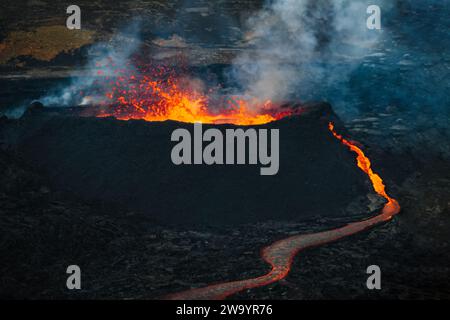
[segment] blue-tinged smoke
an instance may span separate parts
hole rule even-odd
[[[246,39],[248,49],[236,58],[229,77],[237,81],[242,91],[250,96],[274,100],[325,100],[330,101],[341,116],[350,117],[362,112],[384,112],[388,110],[398,110],[404,112],[427,112],[448,115],[450,107],[449,97],[450,73],[450,6],[443,1],[421,0],[415,1],[399,0],[395,1],[381,0],[374,1],[358,0],[276,0],[267,2],[265,8],[248,20]],[[369,30],[366,26],[368,5],[378,5],[381,9],[382,30]]]

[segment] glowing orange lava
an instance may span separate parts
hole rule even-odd
[[[215,98],[217,96],[212,92],[206,93],[193,81],[168,72],[163,77],[161,71],[155,72],[154,70],[148,75],[131,75],[126,73],[118,76],[111,83],[111,90],[107,91],[106,96],[110,102],[110,107],[97,116],[102,117],[112,116],[120,120],[141,119],[148,121],[159,121],[172,120],[190,123],[196,122],[217,124],[226,123],[240,125],[258,125],[280,119],[292,113],[290,110],[281,111],[274,107],[270,101],[261,102],[256,99],[245,99],[235,96]]]
[[[385,198],[388,202],[392,202],[394,200],[386,194],[384,182],[379,175],[373,172],[369,158],[365,156],[364,152],[358,147],[356,145],[335,132],[333,123],[329,121],[329,129],[335,137],[357,154],[357,164],[360,169],[367,174],[371,182],[376,193]]]

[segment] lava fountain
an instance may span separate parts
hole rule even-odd
[[[131,72],[127,69],[117,70],[113,78],[105,77],[105,80],[110,82],[105,86],[110,88],[105,94],[108,101],[108,107],[103,109],[97,116],[102,118],[111,116],[121,120],[140,119],[148,121],[160,121],[171,120],[189,123],[199,122],[203,123],[216,124],[256,125],[263,124],[280,119],[293,113],[293,110],[281,110],[270,101],[261,101],[256,98],[245,98],[238,96],[225,96],[217,94],[218,88],[212,88],[205,90],[201,81],[178,74],[174,69],[160,66],[147,68],[144,72]]]

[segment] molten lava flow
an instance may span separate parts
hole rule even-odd
[[[366,157],[363,151],[353,143],[343,137],[335,132],[333,123],[329,122],[329,130],[338,140],[357,154],[357,166],[368,175],[372,183],[374,190],[388,201],[383,208],[380,214],[369,219],[352,223],[342,227],[327,231],[310,234],[293,236],[276,242],[267,247],[262,250],[262,257],[271,267],[271,271],[260,277],[243,280],[222,283],[201,288],[189,290],[171,295],[166,298],[170,299],[188,300],[197,299],[222,299],[246,289],[261,287],[280,280],[284,278],[289,274],[295,255],[301,250],[311,247],[326,244],[360,232],[389,220],[400,211],[400,206],[397,201],[387,195],[383,182],[379,175],[375,174],[371,168],[370,160]]]
[[[367,174],[372,183],[374,189],[376,193],[383,197],[389,202],[395,201],[387,195],[383,181],[379,175],[373,172],[371,168],[371,163],[369,159],[365,155],[363,151],[353,143],[343,137],[335,132],[333,123],[329,121],[329,129],[335,137],[357,154],[357,164],[360,169]]]

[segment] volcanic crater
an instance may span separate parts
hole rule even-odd
[[[328,131],[328,121],[339,121],[329,104],[323,103],[311,103],[296,107],[301,109],[301,113],[255,127],[280,130],[280,170],[275,176],[260,176],[258,167],[246,165],[223,166],[217,165],[176,166],[169,157],[174,143],[170,139],[171,133],[178,128],[192,129],[193,124],[173,121],[149,122],[141,120],[122,121],[111,117],[103,118],[79,116],[85,112],[84,107],[67,109],[63,108],[30,108],[21,119],[8,121],[1,129],[0,133],[12,149],[47,179],[51,187],[72,198],[92,202],[99,202],[141,212],[162,223],[186,225],[199,224],[208,225],[239,224],[272,220],[299,220],[321,216],[342,216],[349,205],[357,203],[363,212],[370,205],[367,195],[374,193],[366,175],[356,167],[354,154],[343,147]],[[213,127],[223,131],[229,128],[240,128],[231,124],[203,124],[204,130]]]

